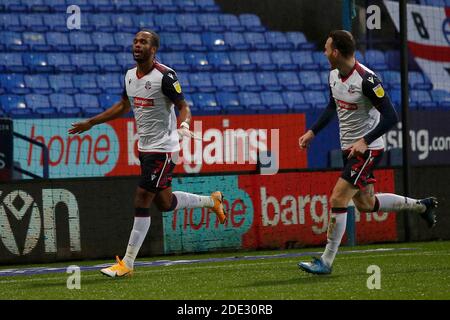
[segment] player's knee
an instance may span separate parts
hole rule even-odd
[[[157,206],[158,210],[162,212],[166,212],[171,211],[171,203],[169,203],[165,201],[163,202],[158,202],[154,204]]]
[[[355,207],[359,210],[357,211],[364,212],[372,212],[374,209],[374,203],[369,202],[371,201],[363,202],[358,202],[354,201]]]

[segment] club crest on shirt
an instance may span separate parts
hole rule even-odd
[[[348,92],[349,94],[353,94],[356,90],[356,86],[352,84],[349,86]]]
[[[151,82],[149,81],[148,80],[145,84],[145,89],[149,90],[151,87]]]
[[[378,98],[380,98],[384,97],[385,93],[383,88],[381,84],[379,84],[373,88],[373,90],[375,94]]]
[[[180,83],[178,82],[180,81],[177,81],[173,83],[174,89],[175,87],[176,92],[180,94],[182,92]]]

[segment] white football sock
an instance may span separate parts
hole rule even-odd
[[[347,213],[337,213],[339,214],[332,213],[331,216],[330,223],[328,227],[327,238],[327,244],[324,252],[321,258],[330,268],[332,265],[336,255],[346,228]]]
[[[379,202],[379,211],[383,211],[387,212],[392,211],[396,212],[401,211],[410,211],[414,212],[421,213],[425,212],[426,206],[420,203],[419,200],[393,194],[385,193],[381,193],[375,195]]]
[[[212,198],[209,196],[200,196],[195,194],[183,192],[181,191],[177,191],[173,192],[173,194],[177,199],[177,204],[175,210],[179,209],[188,208],[193,208],[212,207],[214,206],[214,202]]]
[[[134,217],[134,223],[132,232],[131,232],[127,249],[125,256],[123,260],[127,267],[132,269],[134,265],[134,262],[145,238],[149,229],[151,222],[151,217]]]

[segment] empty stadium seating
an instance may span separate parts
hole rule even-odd
[[[301,31],[282,32],[267,29],[256,15],[247,13],[238,15],[223,13],[213,0],[76,0],[72,1],[60,0],[3,0],[0,6],[0,87],[1,98],[0,114],[15,117],[87,116],[103,110],[118,100],[123,90],[123,75],[134,63],[130,50],[134,33],[143,28],[149,28],[159,32],[161,39],[161,47],[157,59],[176,70],[188,102],[195,112],[206,114],[240,113],[294,112],[325,107],[328,101],[328,82],[329,64],[321,49],[308,40]],[[357,59],[378,72],[397,108],[401,102],[400,92],[399,51],[371,49],[356,53]],[[411,108],[450,107],[450,92],[434,89],[430,80],[411,58],[409,78]],[[83,12],[81,30],[68,30],[66,24],[66,11],[69,4],[79,5]],[[423,4],[441,6],[450,0],[417,0]]]

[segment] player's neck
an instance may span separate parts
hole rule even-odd
[[[346,59],[348,60],[343,61],[342,65],[338,67],[339,73],[341,77],[346,77],[351,73],[354,68],[356,63],[356,59],[353,57],[350,59]]]
[[[141,77],[147,74],[153,69],[154,65],[154,60],[153,58],[144,62],[138,63],[137,64],[137,74],[140,78]]]

